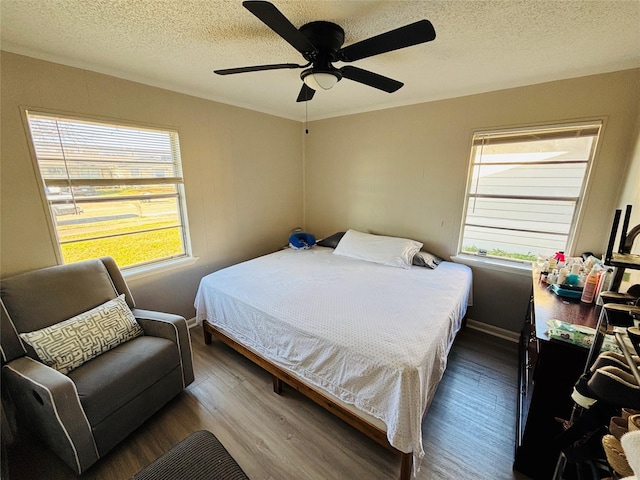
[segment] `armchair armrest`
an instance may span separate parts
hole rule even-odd
[[[190,336],[186,321],[182,316],[160,312],[133,308],[132,313],[144,331],[145,335],[167,338],[177,344],[180,353],[183,378],[183,387],[185,387],[194,381],[194,374]]]
[[[48,446],[74,470],[80,474],[98,460],[99,456],[91,428],[80,402],[75,385],[69,377],[29,357],[23,356],[2,366],[2,384],[14,405],[18,415],[25,423],[36,429]]]

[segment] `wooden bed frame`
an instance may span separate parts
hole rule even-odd
[[[413,464],[413,454],[399,451],[389,443],[385,431],[358,416],[343,406],[334,401],[321,391],[313,388],[304,383],[286,371],[236,341],[204,319],[203,323],[204,339],[205,344],[211,344],[213,337],[221,341],[264,369],[272,375],[274,392],[278,394],[282,393],[282,386],[283,382],[290,386],[381,445],[399,454],[401,458],[400,480],[410,480]]]

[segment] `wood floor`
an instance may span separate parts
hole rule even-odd
[[[79,478],[88,479],[127,479],[195,430],[206,429],[215,434],[252,480],[395,480],[399,472],[399,456],[378,445],[285,385],[282,396],[273,393],[271,376],[219,342],[204,346],[201,328],[191,329],[196,377],[195,382],[81,477],[77,477],[56,457],[32,439],[18,438],[7,450],[10,480]],[[526,478],[512,472],[515,432],[517,365],[517,345],[467,328],[459,334],[450,354],[447,370],[423,423],[425,456],[417,480],[479,479],[496,480]]]

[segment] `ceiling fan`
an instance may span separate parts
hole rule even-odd
[[[274,5],[267,1],[244,1],[242,5],[296,49],[308,63],[303,65],[292,63],[273,64],[214,70],[215,74],[226,75],[267,70],[304,68],[301,74],[303,84],[296,101],[302,102],[311,100],[318,89],[328,90],[343,78],[391,93],[405,85],[401,82],[354,66],[333,67],[334,62],[351,62],[376,55],[434,40],[436,35],[432,24],[426,19],[389,31],[342,48],[344,42],[345,32],[339,25],[325,21],[316,21],[308,23],[297,29]]]

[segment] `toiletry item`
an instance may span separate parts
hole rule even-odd
[[[594,266],[591,270],[589,274],[586,278],[584,282],[583,293],[581,297],[581,302],[588,303],[592,303],[595,297],[598,277],[598,267]]]
[[[577,286],[581,288],[583,288],[585,283],[586,277],[587,279],[587,274],[586,274],[583,272],[581,272],[578,277],[578,281]]]
[[[606,270],[602,271],[599,280],[597,287],[596,294],[596,305],[602,306],[604,303],[600,295],[604,291],[608,291],[613,273],[613,269],[607,268]]]
[[[565,284],[567,277],[569,273],[569,269],[565,267],[564,267],[559,270],[558,274],[557,283],[561,285]]]
[[[588,258],[583,264],[584,273],[585,271],[587,274],[590,273],[592,268],[593,268],[593,264],[590,260],[590,258]]]
[[[572,274],[569,274],[566,279],[566,285],[575,286],[577,286],[579,281],[579,276],[576,274]]]
[[[542,268],[540,274],[540,281],[546,283],[548,274],[549,272],[549,262],[545,261],[542,266]]]

